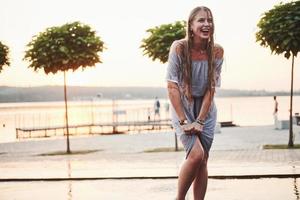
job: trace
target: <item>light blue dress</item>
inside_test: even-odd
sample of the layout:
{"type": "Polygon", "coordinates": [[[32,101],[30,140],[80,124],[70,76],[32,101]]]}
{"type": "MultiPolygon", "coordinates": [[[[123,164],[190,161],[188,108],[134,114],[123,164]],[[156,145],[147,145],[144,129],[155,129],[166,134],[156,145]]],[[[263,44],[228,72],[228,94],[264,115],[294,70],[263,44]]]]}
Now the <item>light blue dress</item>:
{"type": "MultiPolygon", "coordinates": [[[[173,48],[177,41],[175,41],[172,45],[169,55],[166,79],[168,81],[174,82],[178,84],[180,92],[181,100],[185,115],[189,123],[193,123],[198,116],[202,105],[203,97],[204,97],[208,82],[208,60],[196,60],[192,61],[192,91],[193,101],[190,103],[183,93],[183,85],[182,62],[180,56],[176,54],[175,48],[173,48]]],[[[203,128],[203,132],[199,136],[200,141],[205,151],[208,155],[213,141],[215,128],[217,117],[217,110],[214,101],[213,102],[205,120],[205,124],[203,128]]],[[[185,134],[181,127],[179,123],[179,119],[172,105],[171,107],[171,113],[172,123],[178,138],[180,138],[186,152],[186,157],[188,156],[192,148],[197,137],[196,134],[189,135],[185,134]]],[[[216,87],[220,87],[221,83],[221,67],[223,62],[223,58],[221,59],[215,59],[216,73],[216,87]]]]}

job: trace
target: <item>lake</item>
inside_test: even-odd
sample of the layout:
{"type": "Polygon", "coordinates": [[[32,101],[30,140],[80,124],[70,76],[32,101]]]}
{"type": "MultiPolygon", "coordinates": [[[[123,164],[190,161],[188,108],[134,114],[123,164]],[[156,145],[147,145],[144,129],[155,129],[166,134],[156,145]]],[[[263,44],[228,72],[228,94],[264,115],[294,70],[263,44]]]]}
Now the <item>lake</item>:
{"type": "MultiPolygon", "coordinates": [[[[88,101],[78,101],[68,102],[69,114],[69,125],[111,122],[134,121],[146,121],[149,115],[151,119],[154,119],[154,99],[148,100],[103,100],[96,99],[88,101]],[[112,115],[113,111],[116,115],[112,115]]],[[[24,102],[20,103],[0,103],[0,142],[7,142],[16,140],[16,128],[44,127],[61,126],[65,124],[64,115],[64,102],[24,102]]],[[[236,124],[242,126],[251,126],[268,125],[273,124],[273,114],[274,104],[273,97],[216,97],[215,100],[218,110],[218,121],[232,121],[236,124]]],[[[289,119],[289,96],[278,96],[277,98],[279,105],[279,111],[278,115],[279,119],[289,119]]],[[[161,120],[169,117],[169,113],[167,109],[168,100],[164,99],[160,99],[161,106],[160,115],[161,120]]],[[[293,100],[293,113],[300,112],[300,96],[295,96],[293,100]]]]}

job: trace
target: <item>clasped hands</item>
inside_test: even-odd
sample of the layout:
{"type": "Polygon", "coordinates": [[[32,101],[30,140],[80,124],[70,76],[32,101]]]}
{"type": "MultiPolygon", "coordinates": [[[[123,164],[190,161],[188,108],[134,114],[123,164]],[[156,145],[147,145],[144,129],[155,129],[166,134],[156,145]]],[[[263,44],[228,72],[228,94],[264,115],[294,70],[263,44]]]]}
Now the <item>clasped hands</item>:
{"type": "Polygon", "coordinates": [[[196,134],[200,134],[203,130],[203,125],[196,122],[192,122],[194,123],[189,123],[181,125],[181,127],[185,133],[186,134],[190,135],[190,134],[194,133],[196,134]]]}

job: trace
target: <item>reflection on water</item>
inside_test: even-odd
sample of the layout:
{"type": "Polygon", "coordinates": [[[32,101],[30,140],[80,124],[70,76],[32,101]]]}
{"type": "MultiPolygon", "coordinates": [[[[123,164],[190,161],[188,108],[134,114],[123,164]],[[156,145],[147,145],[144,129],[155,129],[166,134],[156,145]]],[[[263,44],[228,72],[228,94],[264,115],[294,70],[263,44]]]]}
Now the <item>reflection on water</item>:
{"type": "MultiPolygon", "coordinates": [[[[72,181],[68,181],[68,193],[67,197],[68,195],[68,200],[72,200],[72,181]]],[[[68,169],[68,178],[72,178],[72,174],[70,173],[72,173],[71,162],[70,160],[67,161],[68,169]]]]}
{"type": "MultiPolygon", "coordinates": [[[[49,127],[64,126],[65,122],[64,113],[64,102],[40,102],[26,103],[0,103],[0,142],[16,141],[16,128],[49,127]]],[[[91,124],[108,123],[112,122],[113,116],[113,107],[118,114],[118,122],[127,121],[143,121],[148,119],[150,109],[151,120],[154,116],[154,111],[153,109],[154,99],[149,100],[119,100],[113,104],[112,100],[86,101],[70,101],[68,106],[69,118],[69,125],[84,124],[91,124]]],[[[228,98],[222,97],[217,97],[216,102],[218,109],[218,121],[234,121],[234,123],[242,126],[257,125],[270,125],[274,123],[272,114],[273,106],[273,98],[269,97],[232,97],[228,98]]],[[[285,119],[289,114],[289,96],[280,96],[278,99],[280,108],[279,113],[279,119],[285,119]]],[[[169,118],[169,114],[167,110],[169,106],[167,99],[161,99],[161,119],[169,118]]],[[[295,96],[294,101],[294,108],[295,112],[300,112],[300,96],[295,96]]],[[[84,130],[78,130],[79,133],[84,130]]],[[[95,132],[99,131],[96,128],[95,132]]]]}
{"type": "MultiPolygon", "coordinates": [[[[297,182],[297,178],[294,178],[293,187],[294,194],[296,195],[296,200],[300,200],[299,191],[297,182]]],[[[295,165],[294,167],[293,165],[292,168],[293,174],[297,174],[296,169],[295,165]]]]}
{"type": "Polygon", "coordinates": [[[296,200],[299,200],[300,199],[298,186],[297,182],[297,178],[294,178],[294,193],[296,196],[296,200]]]}
{"type": "MultiPolygon", "coordinates": [[[[34,195],[34,199],[52,200],[61,199],[66,199],[70,200],[75,199],[107,199],[137,200],[170,199],[174,199],[174,194],[176,194],[177,183],[177,179],[132,179],[130,180],[104,180],[82,181],[55,181],[4,182],[0,182],[0,200],[7,200],[15,199],[30,200],[34,195]]],[[[205,200],[234,200],[232,199],[241,200],[299,200],[298,180],[293,178],[269,178],[267,179],[226,179],[228,180],[209,179],[209,183],[205,200]]],[[[189,192],[187,199],[192,199],[192,192],[189,192]]]]}

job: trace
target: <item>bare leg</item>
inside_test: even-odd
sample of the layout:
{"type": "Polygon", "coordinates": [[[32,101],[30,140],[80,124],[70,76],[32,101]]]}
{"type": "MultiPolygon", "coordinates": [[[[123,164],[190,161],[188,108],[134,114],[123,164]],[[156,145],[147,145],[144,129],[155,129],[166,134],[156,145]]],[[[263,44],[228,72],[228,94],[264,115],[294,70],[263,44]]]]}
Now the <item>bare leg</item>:
{"type": "Polygon", "coordinates": [[[189,188],[194,180],[198,172],[198,168],[199,168],[201,162],[203,162],[204,156],[204,151],[202,146],[198,138],[197,138],[191,151],[188,157],[184,162],[180,170],[180,172],[178,178],[178,187],[177,200],[184,200],[187,192],[189,188]]]}
{"type": "Polygon", "coordinates": [[[207,164],[207,156],[205,156],[205,158],[203,162],[201,164],[198,170],[198,172],[195,179],[193,183],[193,188],[194,200],[204,200],[205,195],[206,193],[208,177],[207,164]]]}

